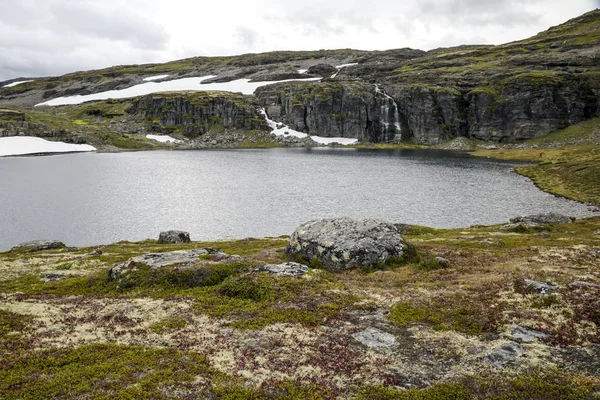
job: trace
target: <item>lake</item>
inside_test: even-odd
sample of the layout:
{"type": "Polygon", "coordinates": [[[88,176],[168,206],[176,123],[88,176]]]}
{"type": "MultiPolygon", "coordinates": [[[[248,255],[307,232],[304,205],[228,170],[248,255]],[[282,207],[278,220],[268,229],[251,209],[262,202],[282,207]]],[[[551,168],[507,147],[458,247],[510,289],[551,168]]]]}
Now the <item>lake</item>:
{"type": "Polygon", "coordinates": [[[192,240],[277,236],[291,233],[300,224],[313,219],[342,216],[362,218],[380,218],[393,222],[448,228],[501,223],[514,216],[553,211],[579,217],[590,215],[587,206],[550,195],[537,189],[531,181],[512,172],[513,163],[471,157],[460,153],[430,150],[372,150],[336,148],[128,152],[124,153],[74,154],[39,157],[0,158],[0,252],[21,242],[39,239],[58,239],[70,246],[96,245],[125,240],[135,241],[157,237],[161,230],[178,229],[190,232],[192,240]]]}

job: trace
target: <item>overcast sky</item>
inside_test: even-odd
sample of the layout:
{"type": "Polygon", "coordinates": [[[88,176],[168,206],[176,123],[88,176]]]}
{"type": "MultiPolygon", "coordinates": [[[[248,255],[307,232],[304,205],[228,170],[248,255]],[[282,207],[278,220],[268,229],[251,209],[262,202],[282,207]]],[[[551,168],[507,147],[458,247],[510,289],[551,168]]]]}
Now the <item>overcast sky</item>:
{"type": "Polygon", "coordinates": [[[304,0],[296,1],[272,0],[220,0],[215,1],[173,0],[0,0],[0,81],[18,77],[57,75],[75,71],[99,68],[115,65],[160,62],[200,55],[229,55],[276,50],[310,50],[343,48],[380,49],[411,47],[425,50],[462,44],[499,44],[528,37],[600,6],[600,0],[377,0],[373,1],[341,0],[304,0]]]}

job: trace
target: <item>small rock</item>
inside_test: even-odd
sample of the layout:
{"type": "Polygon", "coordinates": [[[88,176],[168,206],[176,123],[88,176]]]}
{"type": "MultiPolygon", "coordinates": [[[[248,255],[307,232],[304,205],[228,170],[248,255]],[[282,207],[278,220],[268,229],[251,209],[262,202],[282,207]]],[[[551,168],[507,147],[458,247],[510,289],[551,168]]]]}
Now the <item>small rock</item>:
{"type": "Polygon", "coordinates": [[[496,368],[504,368],[506,365],[515,360],[525,352],[518,343],[511,342],[502,345],[495,348],[483,358],[484,363],[488,363],[496,368]]]}
{"type": "Polygon", "coordinates": [[[256,272],[265,272],[276,275],[281,276],[300,276],[305,274],[308,272],[309,268],[305,265],[293,262],[288,262],[280,264],[267,264],[258,268],[253,271],[256,272]]]}
{"type": "Polygon", "coordinates": [[[90,256],[99,256],[103,254],[104,253],[100,250],[98,249],[93,251],[88,254],[90,256]]]}
{"type": "Polygon", "coordinates": [[[20,249],[28,249],[34,251],[48,250],[55,249],[65,248],[67,246],[63,242],[56,240],[40,240],[36,241],[32,241],[20,244],[12,248],[13,250],[20,249]]]}
{"type": "Polygon", "coordinates": [[[579,281],[574,281],[568,285],[569,287],[584,288],[589,288],[600,289],[600,285],[592,283],[579,281]]]}
{"type": "Polygon", "coordinates": [[[65,279],[69,277],[66,275],[49,273],[43,275],[43,280],[46,282],[55,281],[65,279]]]}
{"type": "Polygon", "coordinates": [[[524,282],[526,287],[533,290],[540,295],[545,296],[550,294],[554,292],[558,287],[558,286],[548,283],[531,280],[525,279],[524,282]]]}
{"type": "Polygon", "coordinates": [[[189,233],[183,231],[179,231],[171,230],[172,231],[161,232],[159,236],[158,242],[161,244],[171,244],[190,243],[190,238],[189,233]]]}
{"type": "Polygon", "coordinates": [[[514,324],[510,326],[510,331],[507,336],[512,340],[521,343],[531,343],[548,338],[548,335],[542,332],[517,325],[514,324]]]}
{"type": "Polygon", "coordinates": [[[439,262],[439,264],[445,267],[449,266],[449,264],[450,264],[448,260],[442,257],[438,257],[440,256],[436,257],[435,256],[435,260],[439,262]]]}
{"type": "Polygon", "coordinates": [[[391,347],[396,344],[396,337],[388,333],[382,331],[376,328],[369,328],[365,330],[353,334],[352,337],[359,342],[367,347],[372,348],[380,348],[391,347]]]}

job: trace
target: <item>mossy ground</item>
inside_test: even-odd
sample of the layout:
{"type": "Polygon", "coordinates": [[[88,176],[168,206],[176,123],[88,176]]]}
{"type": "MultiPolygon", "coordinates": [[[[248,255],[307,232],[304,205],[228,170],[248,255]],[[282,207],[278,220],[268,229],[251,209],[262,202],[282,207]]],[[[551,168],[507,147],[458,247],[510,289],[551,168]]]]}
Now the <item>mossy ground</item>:
{"type": "Polygon", "coordinates": [[[591,218],[534,232],[516,233],[499,231],[498,226],[448,230],[415,227],[403,229],[406,239],[415,247],[414,255],[376,271],[360,269],[337,274],[312,269],[305,277],[278,277],[251,272],[258,263],[283,261],[287,237],[162,246],[153,240],[137,243],[122,242],[107,246],[37,252],[13,251],[0,254],[1,271],[12,271],[0,283],[1,398],[85,397],[90,398],[138,397],[155,398],[342,398],[389,399],[512,398],[586,399],[599,391],[598,352],[600,316],[597,289],[567,287],[574,280],[600,283],[600,218],[591,218]],[[243,259],[224,265],[209,257],[200,258],[196,273],[175,267],[153,272],[144,268],[120,281],[108,280],[107,269],[134,256],[146,253],[203,247],[218,248],[243,259]],[[544,342],[522,345],[527,354],[500,371],[489,368],[482,359],[491,349],[505,342],[508,324],[518,324],[545,332],[550,337],[544,342]],[[395,335],[399,345],[383,350],[370,350],[351,338],[353,333],[373,326],[395,335]],[[547,280],[563,287],[551,296],[542,298],[523,289],[523,279],[547,280]],[[444,256],[449,265],[422,268],[432,256],[444,256]],[[54,282],[43,282],[44,273],[64,273],[72,277],[54,282]]]}

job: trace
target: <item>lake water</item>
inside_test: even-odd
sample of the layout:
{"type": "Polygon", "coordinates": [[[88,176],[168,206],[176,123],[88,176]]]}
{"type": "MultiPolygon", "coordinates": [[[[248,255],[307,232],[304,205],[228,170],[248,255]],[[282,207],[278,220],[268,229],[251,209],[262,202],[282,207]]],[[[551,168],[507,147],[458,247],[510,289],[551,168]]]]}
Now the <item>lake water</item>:
{"type": "Polygon", "coordinates": [[[168,151],[61,155],[45,157],[0,158],[0,252],[22,242],[37,239],[59,239],[71,246],[105,244],[123,240],[134,241],[157,237],[161,230],[177,229],[189,231],[193,240],[276,236],[291,233],[300,224],[313,219],[342,216],[382,218],[389,221],[447,228],[500,223],[518,215],[553,211],[579,217],[591,214],[585,205],[552,196],[537,189],[529,180],[514,173],[510,163],[473,158],[457,153],[427,150],[395,150],[391,151],[329,148],[303,149],[168,151]]]}

